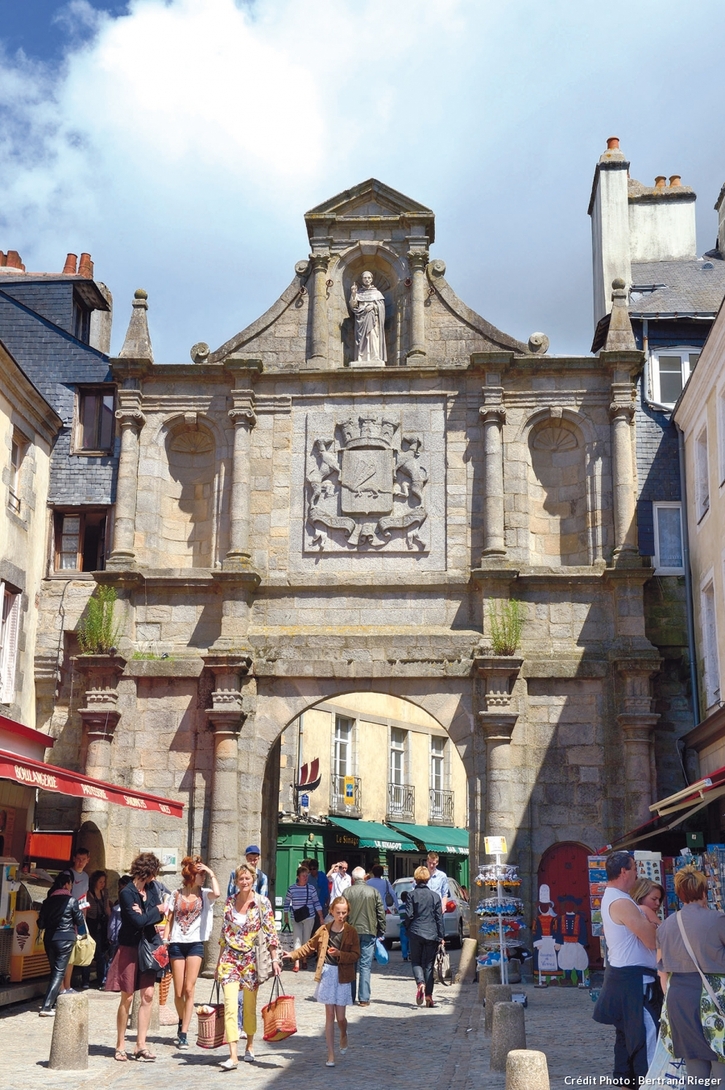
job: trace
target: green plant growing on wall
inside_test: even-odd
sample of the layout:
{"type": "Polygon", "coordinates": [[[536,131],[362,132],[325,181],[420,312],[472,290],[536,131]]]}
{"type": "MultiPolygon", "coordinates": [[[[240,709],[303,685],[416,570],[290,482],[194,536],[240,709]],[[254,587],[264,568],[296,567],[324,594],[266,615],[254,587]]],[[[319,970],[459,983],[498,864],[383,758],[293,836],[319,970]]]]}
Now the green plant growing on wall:
{"type": "Polygon", "coordinates": [[[492,647],[494,654],[502,656],[513,656],[519,644],[524,624],[524,606],[518,599],[509,599],[498,602],[490,601],[488,607],[492,647]]]}
{"type": "Polygon", "coordinates": [[[108,654],[116,648],[120,633],[120,625],[114,623],[113,616],[117,593],[113,586],[99,586],[95,594],[89,599],[85,616],[80,621],[77,632],[78,639],[82,654],[108,654]]]}

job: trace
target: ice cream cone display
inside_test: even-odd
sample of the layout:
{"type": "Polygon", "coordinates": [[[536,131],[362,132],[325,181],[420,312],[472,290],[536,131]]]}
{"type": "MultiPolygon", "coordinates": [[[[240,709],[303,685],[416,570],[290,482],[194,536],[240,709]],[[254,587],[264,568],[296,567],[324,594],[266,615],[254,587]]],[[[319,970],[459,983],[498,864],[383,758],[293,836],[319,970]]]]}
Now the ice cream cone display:
{"type": "Polygon", "coordinates": [[[25,921],[22,920],[17,923],[15,930],[15,936],[21,952],[23,951],[30,936],[30,925],[25,921]]]}

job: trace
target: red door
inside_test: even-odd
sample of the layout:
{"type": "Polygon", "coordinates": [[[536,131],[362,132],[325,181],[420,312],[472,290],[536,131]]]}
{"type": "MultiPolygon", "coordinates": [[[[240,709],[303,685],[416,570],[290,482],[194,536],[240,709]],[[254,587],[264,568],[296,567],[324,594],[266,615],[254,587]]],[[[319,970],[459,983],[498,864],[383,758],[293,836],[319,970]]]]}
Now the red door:
{"type": "Polygon", "coordinates": [[[555,911],[560,916],[569,911],[575,911],[583,916],[587,926],[588,949],[590,968],[601,968],[602,964],[599,940],[591,936],[591,919],[589,893],[587,855],[595,854],[587,846],[574,842],[561,842],[553,845],[545,851],[538,869],[538,886],[534,895],[536,900],[539,896],[539,890],[542,885],[548,886],[555,911]]]}

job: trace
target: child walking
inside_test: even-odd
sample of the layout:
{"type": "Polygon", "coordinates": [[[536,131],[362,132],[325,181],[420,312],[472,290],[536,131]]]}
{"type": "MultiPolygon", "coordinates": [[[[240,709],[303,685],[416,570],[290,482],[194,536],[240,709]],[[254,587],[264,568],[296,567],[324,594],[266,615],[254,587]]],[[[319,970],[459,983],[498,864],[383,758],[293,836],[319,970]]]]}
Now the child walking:
{"type": "Polygon", "coordinates": [[[317,1002],[325,1004],[326,1019],[325,1032],[327,1051],[326,1067],[335,1067],[335,1020],[338,1024],[340,1033],[340,1053],[346,1053],[348,1046],[346,1007],[352,1003],[351,983],[354,979],[355,965],[360,956],[358,932],[346,922],[349,907],[345,897],[335,897],[330,906],[331,922],[324,924],[306,943],[283,956],[294,961],[304,959],[316,951],[318,957],[315,975],[317,985],[314,996],[317,1002]]]}

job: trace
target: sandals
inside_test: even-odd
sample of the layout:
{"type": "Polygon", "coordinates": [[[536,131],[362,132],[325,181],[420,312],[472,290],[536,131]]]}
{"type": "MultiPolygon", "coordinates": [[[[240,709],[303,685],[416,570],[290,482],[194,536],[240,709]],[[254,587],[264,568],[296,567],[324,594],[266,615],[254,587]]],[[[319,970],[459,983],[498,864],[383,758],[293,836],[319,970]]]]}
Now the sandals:
{"type": "Polygon", "coordinates": [[[120,1062],[128,1062],[128,1057],[127,1053],[123,1050],[117,1049],[115,1051],[114,1060],[120,1062]]]}
{"type": "Polygon", "coordinates": [[[133,1053],[134,1059],[139,1062],[155,1062],[156,1056],[150,1052],[148,1048],[143,1048],[133,1053]]]}

